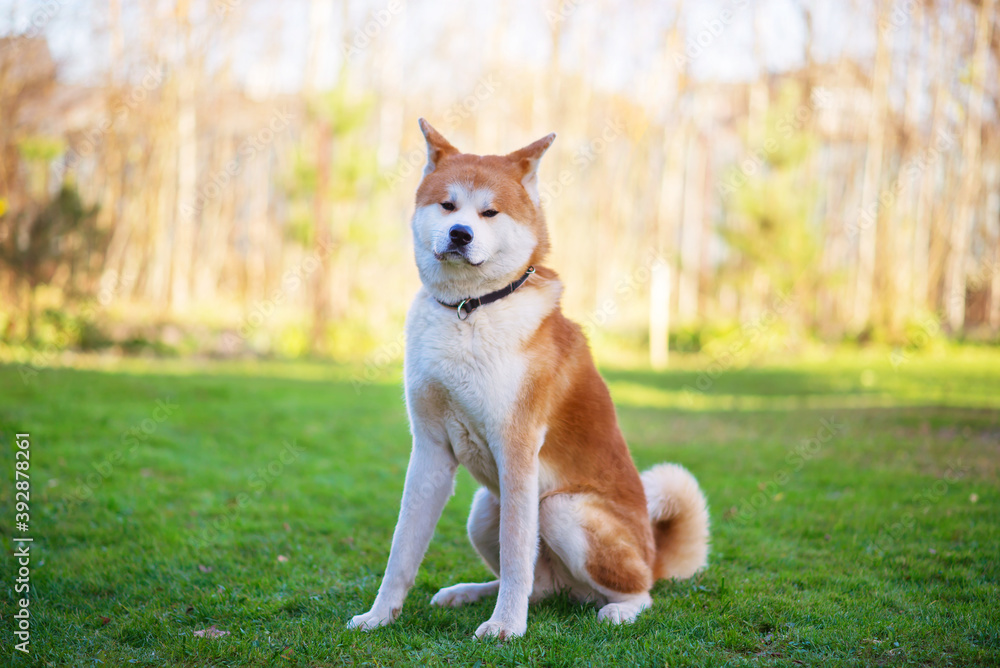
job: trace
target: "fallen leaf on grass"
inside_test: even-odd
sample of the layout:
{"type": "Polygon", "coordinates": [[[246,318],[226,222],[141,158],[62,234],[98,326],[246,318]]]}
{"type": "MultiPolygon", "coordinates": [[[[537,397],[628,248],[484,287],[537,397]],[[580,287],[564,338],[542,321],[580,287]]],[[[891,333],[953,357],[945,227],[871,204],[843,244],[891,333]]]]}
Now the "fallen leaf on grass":
{"type": "Polygon", "coordinates": [[[110,617],[102,616],[100,617],[102,624],[102,626],[107,624],[111,621],[110,617]]]}
{"type": "Polygon", "coordinates": [[[283,528],[287,531],[291,531],[291,527],[290,527],[289,523],[285,522],[283,525],[283,528]]]}
{"type": "Polygon", "coordinates": [[[214,625],[206,629],[193,631],[193,635],[197,637],[215,638],[229,635],[228,631],[218,629],[218,628],[214,625]]]}

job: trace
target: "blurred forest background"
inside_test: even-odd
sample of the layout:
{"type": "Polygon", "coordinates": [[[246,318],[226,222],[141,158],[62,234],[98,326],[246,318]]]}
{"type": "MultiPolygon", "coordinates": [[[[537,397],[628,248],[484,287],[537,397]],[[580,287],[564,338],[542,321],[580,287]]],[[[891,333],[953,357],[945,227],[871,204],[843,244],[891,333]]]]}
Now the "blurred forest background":
{"type": "Polygon", "coordinates": [[[399,356],[403,317],[417,285],[408,221],[426,152],[415,120],[423,115],[463,151],[505,153],[555,130],[560,135],[541,167],[542,192],[555,247],[549,263],[566,280],[565,306],[601,350],[635,350],[656,367],[666,365],[668,351],[697,351],[721,340],[731,353],[775,345],[780,352],[817,343],[880,343],[910,350],[947,337],[996,344],[1000,335],[1000,41],[996,0],[718,0],[443,3],[396,0],[151,0],[0,1],[0,355],[10,360],[65,348],[159,354],[326,356],[387,362],[399,356]]]}

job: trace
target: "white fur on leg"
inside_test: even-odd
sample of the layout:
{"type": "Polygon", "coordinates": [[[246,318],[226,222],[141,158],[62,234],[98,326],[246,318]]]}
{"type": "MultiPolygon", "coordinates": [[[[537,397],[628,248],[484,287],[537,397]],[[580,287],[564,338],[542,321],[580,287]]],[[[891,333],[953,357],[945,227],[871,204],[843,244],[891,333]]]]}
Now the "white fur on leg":
{"type": "Polygon", "coordinates": [[[368,631],[394,622],[399,615],[407,593],[413,584],[419,567],[445,503],[452,494],[457,463],[449,449],[425,431],[414,428],[414,444],[407,470],[399,517],[394,533],[386,570],[374,602],[369,612],[353,617],[348,623],[348,628],[368,631]]]}
{"type": "Polygon", "coordinates": [[[619,601],[610,603],[601,608],[598,612],[598,621],[606,621],[615,624],[632,623],[642,611],[649,607],[652,602],[648,592],[642,593],[626,597],[619,601]]]}
{"type": "MultiPolygon", "coordinates": [[[[476,630],[476,638],[496,637],[502,640],[523,635],[527,627],[528,601],[534,585],[534,573],[539,542],[538,519],[538,464],[537,453],[544,439],[544,429],[534,438],[534,458],[516,469],[503,461],[504,445],[498,448],[501,454],[498,467],[502,472],[500,483],[500,584],[495,608],[489,620],[476,630]]],[[[524,444],[506,445],[506,448],[523,447],[524,444]]]]}
{"type": "Polygon", "coordinates": [[[484,597],[494,595],[499,591],[499,579],[484,583],[463,583],[444,588],[438,591],[430,601],[431,605],[446,607],[457,607],[477,601],[484,597]]]}
{"type": "Polygon", "coordinates": [[[374,610],[355,616],[349,621],[347,627],[353,629],[368,631],[390,624],[399,616],[400,608],[394,608],[386,615],[374,610]]]}

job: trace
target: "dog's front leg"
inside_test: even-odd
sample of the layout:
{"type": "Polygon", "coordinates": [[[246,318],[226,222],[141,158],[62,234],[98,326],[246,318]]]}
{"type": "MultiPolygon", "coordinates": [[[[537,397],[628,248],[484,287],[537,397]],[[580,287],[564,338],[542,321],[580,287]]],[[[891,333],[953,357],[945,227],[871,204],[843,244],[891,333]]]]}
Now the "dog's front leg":
{"type": "Polygon", "coordinates": [[[347,627],[368,630],[391,623],[397,618],[407,593],[414,583],[418,568],[426,551],[445,504],[452,493],[457,463],[447,441],[416,434],[406,475],[399,517],[395,529],[386,570],[376,598],[370,612],[353,617],[347,627]]]}
{"type": "Polygon", "coordinates": [[[538,513],[538,436],[505,443],[497,455],[500,478],[500,584],[497,602],[491,618],[477,629],[476,637],[497,637],[502,640],[524,634],[527,627],[528,599],[532,591],[539,536],[538,513]]]}

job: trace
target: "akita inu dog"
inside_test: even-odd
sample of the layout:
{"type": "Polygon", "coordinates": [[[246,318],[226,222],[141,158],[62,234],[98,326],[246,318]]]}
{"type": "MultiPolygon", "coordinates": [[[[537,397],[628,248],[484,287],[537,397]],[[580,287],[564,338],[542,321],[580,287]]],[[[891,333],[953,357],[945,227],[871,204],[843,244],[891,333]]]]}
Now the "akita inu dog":
{"type": "Polygon", "coordinates": [[[408,312],[405,361],[405,394],[413,440],[400,511],[383,580],[371,610],[350,620],[350,628],[373,629],[396,620],[453,486],[457,466],[462,463],[482,486],[474,496],[467,526],[472,545],[498,579],[484,583],[457,584],[440,590],[431,600],[432,605],[457,606],[497,594],[495,612],[474,634],[504,639],[526,633],[528,604],[562,589],[581,600],[599,603],[598,619],[617,623],[633,621],[652,602],[648,592],[657,578],[686,578],[707,565],[709,523],[705,499],[693,475],[676,464],[661,464],[639,476],[619,427],[610,395],[595,366],[581,328],[564,317],[560,309],[562,285],[555,272],[541,265],[550,246],[538,190],[538,163],[555,138],[554,133],[506,156],[462,154],[423,119],[419,121],[429,151],[412,221],[416,261],[423,286],[408,312]]]}

